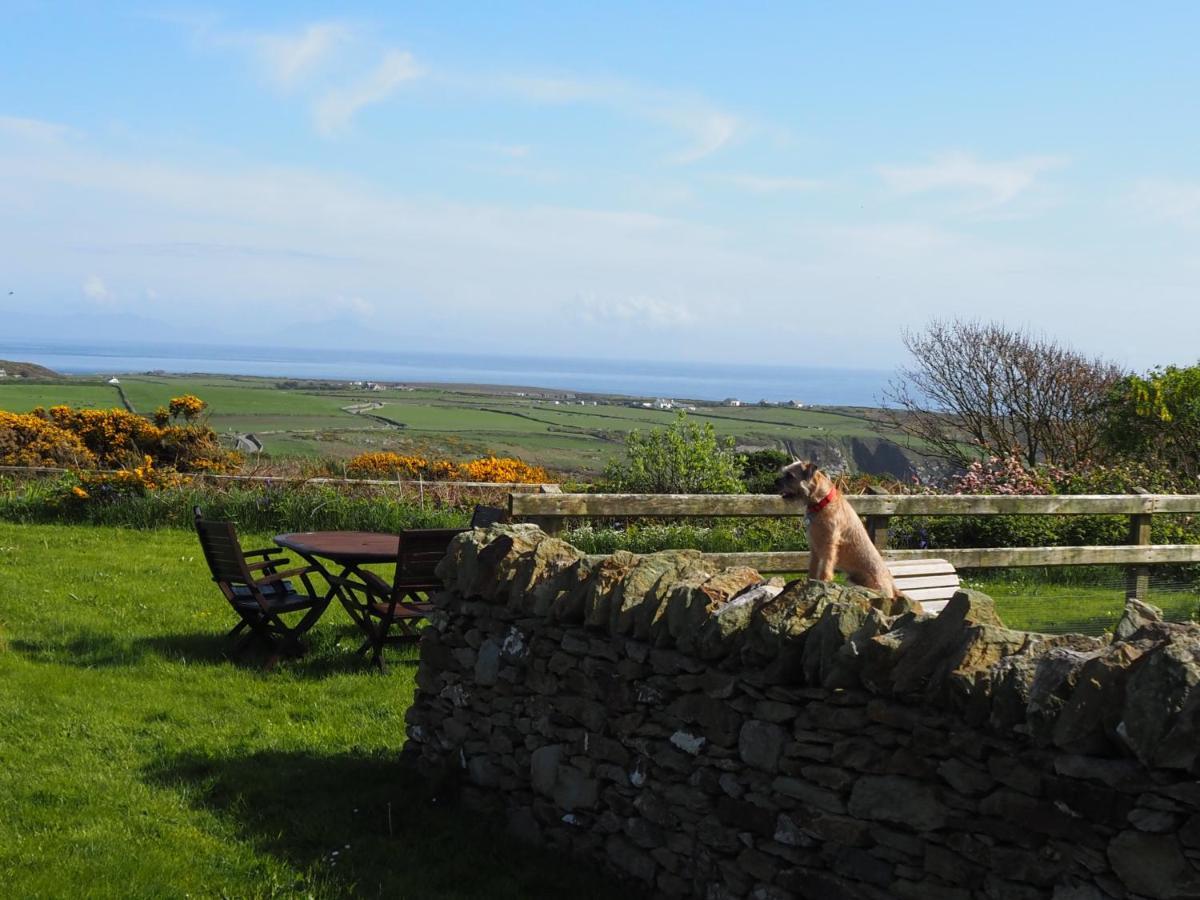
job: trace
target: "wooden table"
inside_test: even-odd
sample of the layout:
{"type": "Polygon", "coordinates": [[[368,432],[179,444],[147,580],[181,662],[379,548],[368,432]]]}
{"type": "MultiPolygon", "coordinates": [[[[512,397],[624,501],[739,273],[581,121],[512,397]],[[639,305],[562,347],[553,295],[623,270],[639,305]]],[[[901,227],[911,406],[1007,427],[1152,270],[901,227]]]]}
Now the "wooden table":
{"type": "Polygon", "coordinates": [[[399,549],[399,536],[394,533],[359,532],[351,531],[320,531],[281,534],[274,537],[274,543],[292,551],[311,561],[315,556],[346,567],[377,563],[395,563],[399,549]]]}

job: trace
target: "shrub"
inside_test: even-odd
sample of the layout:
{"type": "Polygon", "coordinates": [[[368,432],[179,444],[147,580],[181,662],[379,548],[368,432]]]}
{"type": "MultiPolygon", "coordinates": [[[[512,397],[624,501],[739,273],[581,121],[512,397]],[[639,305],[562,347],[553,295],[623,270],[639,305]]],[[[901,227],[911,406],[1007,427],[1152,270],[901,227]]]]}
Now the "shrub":
{"type": "Polygon", "coordinates": [[[519,483],[544,483],[550,481],[550,476],[542,467],[531,466],[515,458],[499,458],[490,456],[471,461],[458,467],[459,473],[464,480],[494,483],[510,482],[519,483]]]}
{"type": "Polygon", "coordinates": [[[0,411],[0,465],[13,466],[85,467],[97,464],[95,456],[78,436],[36,414],[18,414],[0,411]]]}
{"type": "Polygon", "coordinates": [[[1152,370],[1144,376],[1131,375],[1122,380],[1110,393],[1106,416],[1104,436],[1109,447],[1123,456],[1155,461],[1191,477],[1200,476],[1200,365],[1188,367],[1169,366],[1152,370]]]}
{"type": "Polygon", "coordinates": [[[552,480],[545,469],[527,464],[518,459],[489,456],[461,464],[445,459],[429,460],[417,455],[403,455],[392,452],[369,452],[353,457],[346,466],[348,477],[384,479],[424,479],[434,481],[460,480],[495,483],[544,483],[552,480]]]}
{"type": "Polygon", "coordinates": [[[412,479],[425,475],[428,463],[425,458],[418,456],[402,455],[392,452],[368,452],[353,457],[346,466],[347,477],[371,479],[397,478],[412,479]]]}
{"type": "Polygon", "coordinates": [[[766,449],[743,455],[740,464],[740,476],[747,493],[756,494],[768,494],[775,493],[775,483],[781,469],[792,461],[791,455],[778,450],[766,449]]]}
{"type": "Polygon", "coordinates": [[[744,490],[740,475],[739,457],[734,450],[733,439],[719,440],[711,423],[697,424],[689,420],[685,412],[680,412],[674,422],[665,428],[652,430],[643,436],[638,430],[631,431],[627,436],[624,461],[614,461],[607,466],[597,487],[602,490],[641,493],[740,493],[744,490]]]}
{"type": "MultiPolygon", "coordinates": [[[[61,405],[31,413],[64,432],[70,433],[87,448],[92,458],[86,465],[97,465],[107,469],[130,468],[142,464],[143,457],[148,456],[160,467],[172,467],[185,472],[226,472],[236,470],[241,462],[238,455],[222,447],[215,432],[206,425],[193,422],[182,425],[158,425],[133,413],[118,409],[103,410],[81,409],[61,405]]],[[[173,409],[182,401],[179,415],[195,415],[196,405],[204,402],[189,396],[171,401],[173,409]]]]}

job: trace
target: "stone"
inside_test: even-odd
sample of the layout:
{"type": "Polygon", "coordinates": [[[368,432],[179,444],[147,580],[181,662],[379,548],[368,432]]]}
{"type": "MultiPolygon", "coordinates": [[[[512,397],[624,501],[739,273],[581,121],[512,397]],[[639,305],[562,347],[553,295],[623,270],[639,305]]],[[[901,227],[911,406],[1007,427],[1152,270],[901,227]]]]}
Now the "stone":
{"type": "Polygon", "coordinates": [[[673,590],[668,597],[667,628],[670,638],[677,648],[683,652],[691,652],[706,621],[731,600],[746,590],[761,583],[763,579],[756,570],[748,567],[731,567],[723,570],[698,583],[693,579],[684,582],[681,590],[673,590]]]}
{"type": "Polygon", "coordinates": [[[608,628],[613,596],[619,584],[639,562],[639,557],[627,551],[619,551],[606,557],[593,567],[586,583],[581,586],[581,596],[580,600],[584,625],[593,628],[608,628]]]}
{"type": "Polygon", "coordinates": [[[701,625],[695,639],[695,651],[700,658],[711,661],[720,659],[739,651],[755,611],[764,603],[769,602],[782,591],[781,586],[769,582],[761,582],[738,594],[726,603],[715,609],[701,625]]]}
{"type": "Polygon", "coordinates": [[[606,856],[617,869],[636,880],[648,884],[653,884],[657,871],[657,866],[652,858],[645,852],[635,847],[621,835],[613,834],[605,842],[604,847],[606,856]]]}
{"type": "Polygon", "coordinates": [[[1113,755],[1117,748],[1115,738],[1123,704],[1127,678],[1133,665],[1143,654],[1144,648],[1132,643],[1116,643],[1084,662],[1079,671],[1074,689],[1058,715],[1050,733],[1055,745],[1072,753],[1113,755]]]}
{"type": "Polygon", "coordinates": [[[971,796],[975,796],[986,793],[995,786],[995,780],[985,771],[963,762],[957,758],[951,757],[939,763],[936,771],[952,788],[960,793],[971,796]]]}
{"type": "Polygon", "coordinates": [[[610,599],[608,628],[611,634],[632,635],[636,619],[642,618],[642,638],[649,636],[650,622],[654,612],[663,599],[662,593],[679,578],[681,570],[694,569],[700,561],[700,551],[688,550],[684,551],[665,551],[641,556],[631,570],[626,572],[614,588],[610,599]],[[642,606],[649,607],[644,613],[642,606]]]}
{"type": "Polygon", "coordinates": [[[539,542],[522,560],[513,579],[510,589],[509,605],[541,617],[548,616],[561,595],[571,590],[586,571],[582,564],[584,556],[579,550],[564,541],[554,538],[548,538],[539,542]]]}
{"type": "Polygon", "coordinates": [[[1131,811],[1127,817],[1128,823],[1138,830],[1143,832],[1160,833],[1174,832],[1179,820],[1175,814],[1167,811],[1156,809],[1147,809],[1138,807],[1131,811]]]}
{"type": "Polygon", "coordinates": [[[781,813],[776,822],[776,828],[773,837],[775,841],[786,846],[806,848],[814,846],[816,842],[812,835],[806,832],[790,814],[781,813]]]}
{"type": "Polygon", "coordinates": [[[822,685],[835,669],[841,651],[853,635],[861,629],[871,608],[869,598],[851,595],[851,599],[830,602],[822,610],[820,615],[808,631],[801,653],[801,662],[805,684],[822,685]]]}
{"type": "Polygon", "coordinates": [[[500,666],[501,652],[501,645],[493,639],[487,639],[479,649],[474,670],[475,682],[481,686],[492,686],[497,683],[500,666]]]}
{"type": "Polygon", "coordinates": [[[842,814],[846,812],[846,804],[837,793],[815,785],[806,780],[785,776],[779,776],[772,781],[771,786],[773,792],[795,799],[810,808],[832,813],[842,814]]]}
{"type": "Polygon", "coordinates": [[[737,830],[749,832],[765,837],[770,837],[775,833],[776,817],[772,810],[744,800],[736,800],[727,796],[721,796],[716,799],[715,806],[719,820],[724,824],[737,830]]]}
{"type": "Polygon", "coordinates": [[[558,767],[565,748],[561,745],[555,744],[541,747],[533,751],[530,758],[530,773],[531,785],[534,791],[549,798],[552,794],[557,777],[558,767]]]}
{"type": "Polygon", "coordinates": [[[738,750],[740,758],[748,765],[770,772],[777,769],[781,753],[790,736],[777,724],[750,719],[743,724],[738,736],[738,750]]]}
{"type": "Polygon", "coordinates": [[[1175,837],[1170,835],[1154,835],[1132,830],[1119,832],[1109,843],[1107,854],[1113,870],[1128,891],[1156,900],[1200,896],[1200,878],[1184,856],[1175,837]]]}
{"type": "Polygon", "coordinates": [[[840,850],[833,859],[833,870],[844,877],[867,882],[882,887],[888,886],[893,879],[893,866],[861,849],[851,847],[840,850]]]}
{"type": "Polygon", "coordinates": [[[1127,680],[1120,724],[1116,730],[1140,761],[1148,765],[1167,759],[1180,768],[1188,768],[1200,749],[1193,743],[1191,748],[1181,747],[1176,740],[1164,747],[1164,740],[1172,730],[1189,694],[1200,680],[1200,642],[1185,639],[1183,635],[1173,635],[1168,640],[1146,654],[1127,680]]]}
{"type": "Polygon", "coordinates": [[[574,766],[560,765],[557,770],[552,793],[553,800],[560,809],[570,811],[593,808],[596,804],[598,796],[598,782],[574,766]]]}
{"type": "Polygon", "coordinates": [[[849,814],[862,819],[898,823],[922,831],[930,831],[944,826],[949,812],[932,785],[901,776],[890,775],[880,776],[865,775],[855,783],[848,806],[849,814]]]}
{"type": "Polygon", "coordinates": [[[1031,796],[1040,796],[1042,787],[1042,779],[1038,774],[1018,760],[1003,754],[993,754],[988,761],[989,774],[996,780],[1014,789],[1031,796]]]}
{"type": "Polygon", "coordinates": [[[1161,609],[1153,605],[1140,600],[1135,597],[1126,597],[1123,613],[1114,631],[1113,639],[1117,642],[1128,641],[1146,625],[1163,621],[1163,614],[1161,609]]]}
{"type": "Polygon", "coordinates": [[[691,756],[698,756],[707,740],[702,736],[698,736],[682,731],[677,731],[670,737],[670,743],[691,756]]]}

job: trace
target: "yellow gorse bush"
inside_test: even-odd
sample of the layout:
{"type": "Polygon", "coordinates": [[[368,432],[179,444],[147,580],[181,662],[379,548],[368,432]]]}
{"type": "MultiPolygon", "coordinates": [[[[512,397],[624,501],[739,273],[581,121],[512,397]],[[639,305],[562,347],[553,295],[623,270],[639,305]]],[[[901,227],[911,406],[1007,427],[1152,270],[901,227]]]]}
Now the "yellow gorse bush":
{"type": "Polygon", "coordinates": [[[391,478],[414,479],[419,478],[435,481],[460,480],[496,483],[545,483],[551,478],[544,469],[513,458],[485,457],[461,464],[445,459],[430,460],[416,455],[403,455],[392,452],[370,452],[356,456],[349,461],[346,470],[349,477],[386,479],[391,478]]]}
{"type": "Polygon", "coordinates": [[[541,467],[529,465],[518,459],[489,456],[471,461],[459,467],[460,473],[464,480],[487,482],[542,483],[550,480],[547,472],[541,467]]]}
{"type": "Polygon", "coordinates": [[[71,488],[70,496],[80,502],[112,501],[129,496],[143,496],[150,492],[177,486],[187,481],[186,477],[172,470],[155,468],[154,461],[150,456],[144,456],[141,464],[132,468],[109,472],[85,472],[79,474],[79,485],[71,488]]]}
{"type": "Polygon", "coordinates": [[[186,394],[180,397],[173,398],[169,401],[168,412],[173,417],[180,417],[189,422],[194,421],[207,408],[207,403],[195,395],[186,394]]]}
{"type": "MultiPolygon", "coordinates": [[[[86,464],[106,468],[136,468],[137,461],[149,455],[156,465],[173,467],[181,471],[227,472],[237,469],[241,458],[221,446],[215,432],[206,425],[190,421],[186,424],[159,424],[163,410],[157,410],[154,422],[121,409],[76,409],[63,404],[46,410],[36,409],[30,413],[80,440],[93,458],[86,464]]],[[[192,395],[171,399],[171,414],[194,419],[207,404],[192,395]]]]}
{"type": "Polygon", "coordinates": [[[96,465],[96,458],[79,436],[36,414],[22,414],[0,411],[0,465],[13,466],[86,467],[96,465]]]}

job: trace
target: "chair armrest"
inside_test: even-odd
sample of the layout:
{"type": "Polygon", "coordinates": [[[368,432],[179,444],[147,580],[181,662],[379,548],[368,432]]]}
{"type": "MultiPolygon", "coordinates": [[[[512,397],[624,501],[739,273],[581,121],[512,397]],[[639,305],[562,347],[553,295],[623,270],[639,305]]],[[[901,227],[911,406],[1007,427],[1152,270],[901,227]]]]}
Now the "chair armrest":
{"type": "Polygon", "coordinates": [[[252,571],[261,569],[268,570],[277,568],[288,563],[289,559],[276,559],[272,560],[266,560],[259,562],[251,563],[247,563],[247,569],[252,571]]]}
{"type": "Polygon", "coordinates": [[[313,566],[304,566],[296,568],[272,573],[260,579],[257,579],[255,583],[260,586],[273,583],[287,578],[305,575],[310,573],[319,572],[320,570],[313,566]]]}
{"type": "Polygon", "coordinates": [[[285,548],[279,547],[269,547],[271,548],[266,548],[243,552],[243,556],[247,557],[260,556],[267,556],[273,554],[277,554],[286,552],[285,548]]]}

